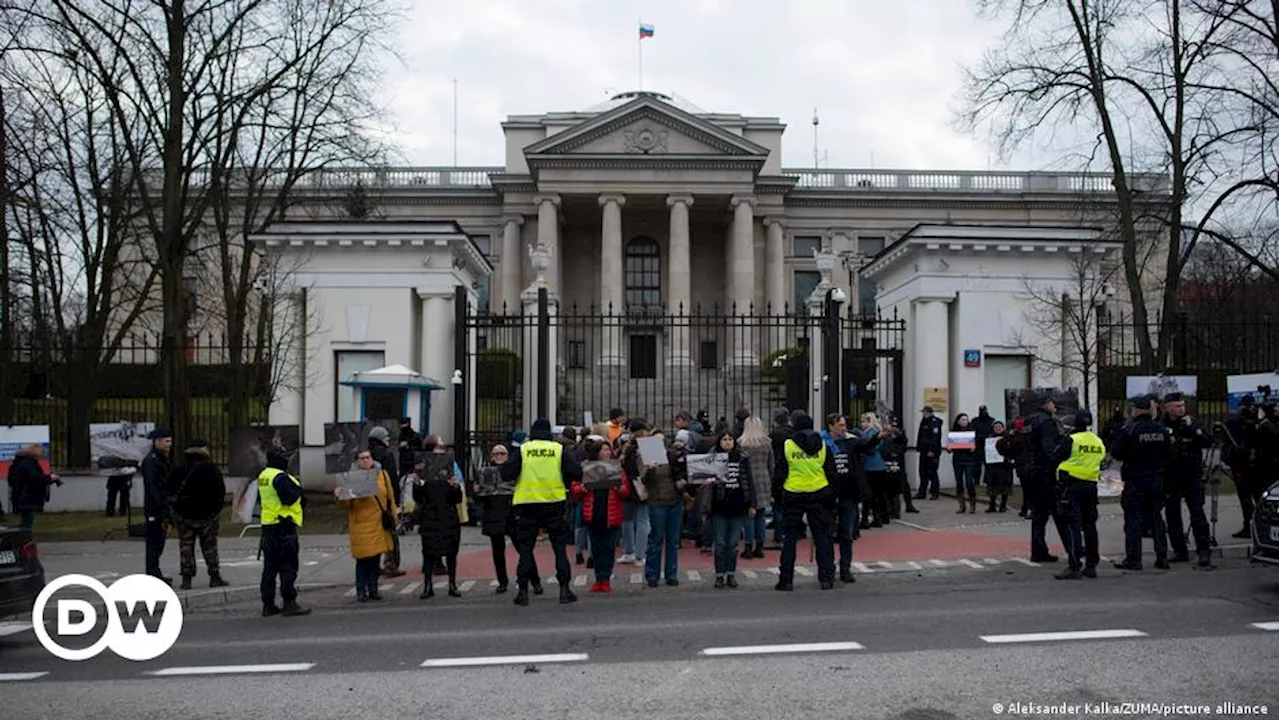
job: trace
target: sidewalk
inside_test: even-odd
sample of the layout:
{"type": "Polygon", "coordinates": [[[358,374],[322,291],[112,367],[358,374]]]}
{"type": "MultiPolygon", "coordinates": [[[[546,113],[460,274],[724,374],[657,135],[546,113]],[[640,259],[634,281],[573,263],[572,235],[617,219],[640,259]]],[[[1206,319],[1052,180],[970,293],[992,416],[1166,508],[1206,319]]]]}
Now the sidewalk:
{"type": "MultiPolygon", "coordinates": [[[[958,514],[956,500],[945,497],[936,501],[915,501],[920,513],[907,515],[884,528],[863,530],[853,552],[862,572],[915,571],[937,567],[977,567],[1028,560],[1030,521],[1019,518],[1015,507],[1004,513],[985,513],[985,504],[980,501],[977,513],[958,514]]],[[[117,577],[144,571],[144,544],[139,540],[101,542],[50,542],[39,546],[48,579],[72,573],[89,575],[109,583],[117,577]]],[[[187,606],[194,607],[244,599],[257,593],[261,564],[257,557],[258,538],[255,531],[245,538],[220,538],[219,545],[222,574],[233,587],[210,591],[203,563],[197,551],[198,574],[193,590],[183,594],[187,606]]],[[[304,587],[343,586],[354,582],[354,568],[345,535],[302,535],[299,582],[304,587]]],[[[489,540],[475,527],[465,527],[459,559],[459,581],[489,581],[494,577],[489,540]]],[[[1123,555],[1122,512],[1118,503],[1100,505],[1099,532],[1102,556],[1123,555]]],[[[1229,537],[1240,525],[1237,498],[1221,498],[1217,536],[1219,546],[1230,547],[1245,543],[1229,537]]],[[[682,572],[710,575],[714,572],[713,556],[700,554],[691,541],[683,541],[678,563],[682,572]]],[[[407,572],[405,580],[421,580],[420,542],[416,534],[401,537],[402,566],[407,572]]],[[[764,559],[738,560],[741,570],[765,571],[778,565],[778,551],[768,551],[764,559]]],[[[535,552],[541,576],[554,576],[555,568],[550,545],[543,541],[535,552]]],[[[170,539],[161,564],[166,573],[177,577],[177,540],[170,539]]],[[[811,568],[811,541],[802,539],[797,548],[798,564],[811,568]]],[[[1061,555],[1061,545],[1051,524],[1047,532],[1051,551],[1061,555]]],[[[517,554],[508,546],[507,555],[509,573],[514,577],[517,554]]],[[[619,565],[617,572],[638,573],[640,568],[619,565]]],[[[573,566],[574,575],[590,575],[585,566],[573,566]]],[[[571,563],[576,549],[569,547],[571,563]]]]}

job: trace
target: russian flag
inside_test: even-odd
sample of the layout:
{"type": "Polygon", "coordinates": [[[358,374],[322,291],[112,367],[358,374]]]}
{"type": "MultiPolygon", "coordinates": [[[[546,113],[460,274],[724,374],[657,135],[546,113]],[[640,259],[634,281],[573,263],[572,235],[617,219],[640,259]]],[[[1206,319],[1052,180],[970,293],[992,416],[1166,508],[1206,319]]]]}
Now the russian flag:
{"type": "Polygon", "coordinates": [[[639,28],[639,36],[641,39],[655,36],[654,35],[654,28],[652,25],[640,23],[639,28]]]}

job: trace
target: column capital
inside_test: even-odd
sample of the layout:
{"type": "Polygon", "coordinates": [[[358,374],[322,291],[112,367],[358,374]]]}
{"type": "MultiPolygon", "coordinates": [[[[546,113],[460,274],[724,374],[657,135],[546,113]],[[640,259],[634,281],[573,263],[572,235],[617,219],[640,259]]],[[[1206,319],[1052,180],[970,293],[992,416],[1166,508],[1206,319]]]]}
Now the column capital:
{"type": "Polygon", "coordinates": [[[785,230],[786,224],[784,217],[775,215],[766,215],[763,219],[763,224],[768,228],[776,227],[785,230]]]}
{"type": "Polygon", "coordinates": [[[539,194],[534,196],[534,200],[535,204],[540,206],[544,203],[549,203],[558,208],[561,203],[561,197],[557,194],[539,194]]]}
{"type": "Polygon", "coordinates": [[[694,200],[692,194],[678,194],[669,195],[666,199],[666,204],[669,208],[678,203],[683,203],[686,207],[690,207],[694,204],[694,200]]]}
{"type": "Polygon", "coordinates": [[[525,222],[525,216],[518,214],[513,214],[511,215],[504,215],[503,220],[504,224],[513,224],[520,228],[525,222]]]}
{"type": "Polygon", "coordinates": [[[626,203],[626,196],[620,193],[607,193],[599,195],[598,202],[601,207],[606,206],[611,203],[616,204],[620,207],[624,207],[626,203]]]}
{"type": "Polygon", "coordinates": [[[915,297],[911,299],[911,304],[939,303],[948,304],[956,300],[956,297],[953,293],[948,295],[926,296],[915,297]]]}
{"type": "Polygon", "coordinates": [[[741,205],[745,204],[754,209],[757,203],[756,197],[745,195],[734,195],[730,201],[730,207],[735,210],[741,205]]]}

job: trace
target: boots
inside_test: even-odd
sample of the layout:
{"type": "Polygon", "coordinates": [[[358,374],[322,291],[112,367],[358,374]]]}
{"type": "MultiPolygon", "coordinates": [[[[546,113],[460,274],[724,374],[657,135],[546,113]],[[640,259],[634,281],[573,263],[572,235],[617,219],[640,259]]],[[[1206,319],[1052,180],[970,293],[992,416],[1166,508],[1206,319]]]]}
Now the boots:
{"type": "Polygon", "coordinates": [[[514,604],[521,606],[528,606],[530,602],[529,597],[529,590],[527,586],[519,584],[517,593],[514,599],[514,604]]]}
{"type": "Polygon", "coordinates": [[[223,579],[218,571],[210,571],[210,587],[213,588],[225,587],[229,586],[229,583],[223,579]]]}
{"type": "Polygon", "coordinates": [[[183,575],[181,583],[179,587],[180,590],[192,590],[192,576],[188,575],[183,575]]]}
{"type": "Polygon", "coordinates": [[[281,609],[273,603],[267,603],[263,605],[262,617],[269,617],[281,614],[281,609]]]}
{"type": "Polygon", "coordinates": [[[753,548],[752,544],[748,543],[744,543],[743,549],[739,556],[742,559],[752,559],[754,556],[753,548]]]}
{"type": "Polygon", "coordinates": [[[957,497],[959,508],[958,506],[957,514],[963,514],[967,512],[966,502],[962,491],[957,491],[957,497]]]}
{"type": "Polygon", "coordinates": [[[970,496],[969,501],[969,514],[976,514],[977,510],[976,509],[977,504],[977,500],[975,496],[970,496]]]}
{"type": "Polygon", "coordinates": [[[765,556],[764,545],[764,541],[756,541],[753,552],[753,557],[757,559],[763,559],[765,556]]]}
{"type": "Polygon", "coordinates": [[[293,617],[309,615],[312,609],[303,607],[294,600],[285,603],[281,614],[286,617],[293,617]]]}
{"type": "Polygon", "coordinates": [[[840,581],[844,583],[853,583],[856,581],[854,576],[849,568],[845,567],[840,569],[839,576],[840,581]]]}
{"type": "Polygon", "coordinates": [[[460,598],[462,595],[458,589],[455,581],[450,580],[447,593],[449,597],[456,598],[460,598]]]}
{"type": "Polygon", "coordinates": [[[561,583],[560,587],[559,600],[560,604],[569,604],[577,601],[577,597],[567,585],[561,583]]]}
{"type": "Polygon", "coordinates": [[[1000,501],[998,509],[998,512],[1003,513],[1007,512],[1008,494],[1000,494],[1000,501]]]}
{"type": "Polygon", "coordinates": [[[433,584],[430,578],[426,578],[425,586],[420,594],[419,598],[423,600],[431,598],[435,596],[433,584]]]}

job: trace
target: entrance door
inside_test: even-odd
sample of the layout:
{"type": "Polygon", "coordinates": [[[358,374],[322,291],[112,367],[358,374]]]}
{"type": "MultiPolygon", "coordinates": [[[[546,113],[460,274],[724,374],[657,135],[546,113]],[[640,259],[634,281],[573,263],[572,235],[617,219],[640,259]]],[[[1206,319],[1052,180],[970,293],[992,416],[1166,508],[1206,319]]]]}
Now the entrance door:
{"type": "Polygon", "coordinates": [[[376,422],[382,420],[398,420],[406,415],[406,389],[362,387],[365,419],[376,422]]]}
{"type": "Polygon", "coordinates": [[[335,422],[357,422],[363,419],[359,416],[360,408],[357,398],[357,390],[350,386],[341,385],[342,382],[353,380],[355,373],[371,371],[383,367],[385,358],[383,351],[336,351],[335,357],[336,372],[334,382],[335,397],[334,414],[335,422]]]}
{"type": "Polygon", "coordinates": [[[1004,420],[1008,425],[1016,416],[1016,408],[1011,411],[1006,407],[1005,396],[1005,389],[1024,389],[1031,386],[1031,357],[1019,355],[987,355],[984,359],[984,399],[990,413],[995,418],[1004,420]]]}

